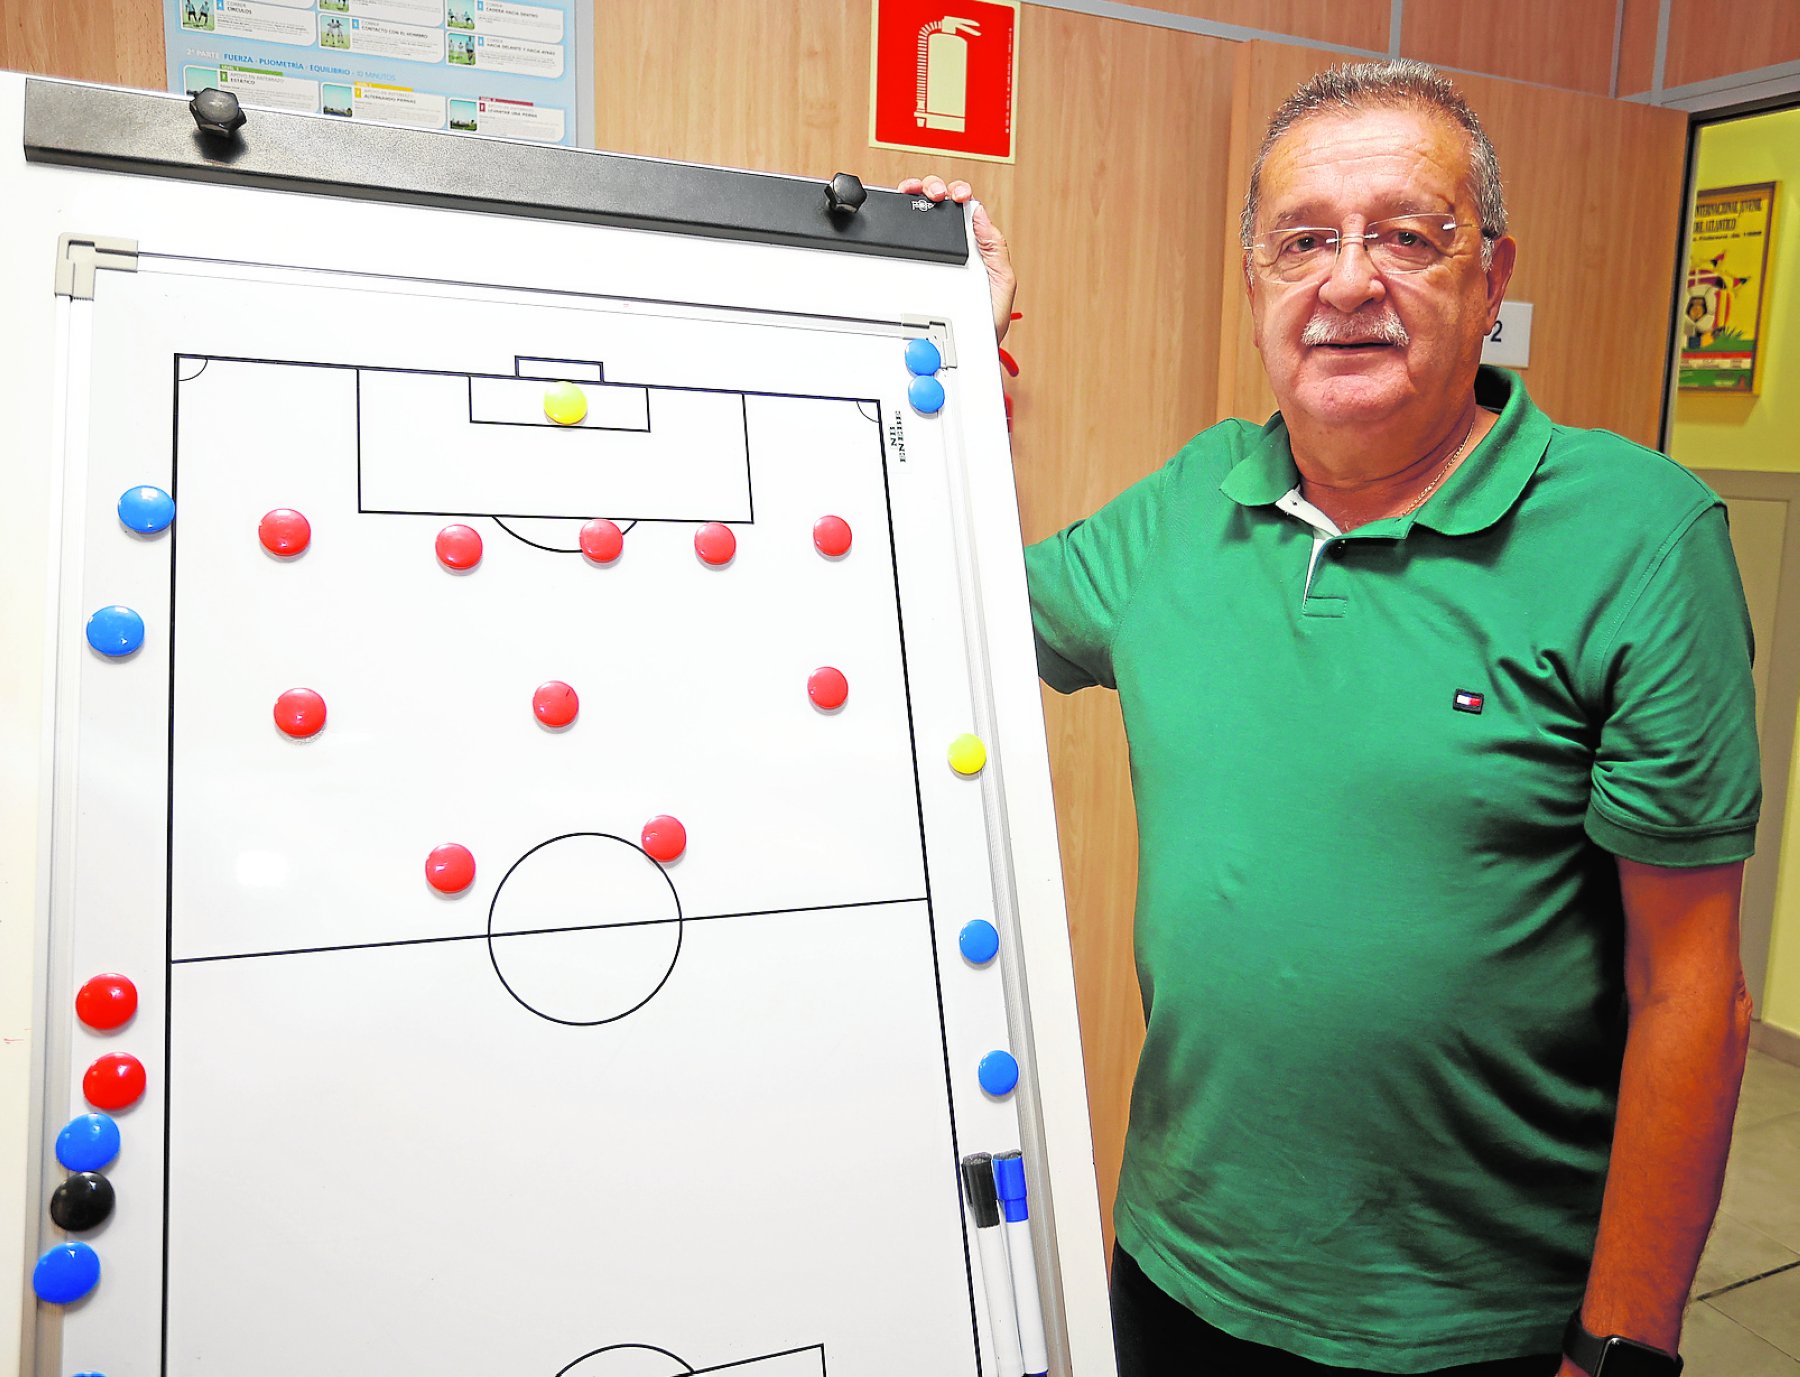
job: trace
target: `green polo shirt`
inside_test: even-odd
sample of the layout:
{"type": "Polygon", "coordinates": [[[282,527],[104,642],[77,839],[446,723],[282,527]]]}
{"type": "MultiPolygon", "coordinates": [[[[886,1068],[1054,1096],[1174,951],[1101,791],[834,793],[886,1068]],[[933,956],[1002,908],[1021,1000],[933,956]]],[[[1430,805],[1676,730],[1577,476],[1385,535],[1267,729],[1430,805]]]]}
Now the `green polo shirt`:
{"type": "Polygon", "coordinates": [[[1313,567],[1313,528],[1275,505],[1298,481],[1283,423],[1222,422],[1101,510],[1026,552],[1041,676],[1055,688],[1116,687],[1127,732],[1140,842],[1134,951],[1147,1022],[1116,1209],[1117,1238],[1157,1285],[1227,1332],[1329,1364],[1407,1372],[1555,1349],[1586,1278],[1607,1164],[1624,1033],[1621,903],[1614,856],[1665,866],[1707,866],[1749,856],[1760,802],[1749,627],[1720,499],[1680,466],[1617,436],[1553,425],[1510,374],[1483,368],[1476,394],[1501,414],[1492,434],[1419,510],[1330,539],[1313,567]]]}

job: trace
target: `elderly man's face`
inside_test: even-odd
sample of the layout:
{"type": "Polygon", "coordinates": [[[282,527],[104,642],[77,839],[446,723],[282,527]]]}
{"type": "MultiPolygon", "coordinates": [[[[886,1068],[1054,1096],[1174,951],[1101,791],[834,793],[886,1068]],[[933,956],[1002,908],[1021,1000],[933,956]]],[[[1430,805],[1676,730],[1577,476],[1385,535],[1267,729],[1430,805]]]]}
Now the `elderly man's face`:
{"type": "MultiPolygon", "coordinates": [[[[1483,270],[1478,229],[1459,230],[1452,254],[1418,273],[1382,273],[1357,241],[1345,243],[1328,275],[1306,282],[1275,282],[1252,273],[1249,286],[1255,339],[1280,407],[1291,422],[1303,418],[1324,426],[1394,424],[1423,433],[1467,404],[1484,337],[1492,327],[1512,267],[1513,242],[1499,241],[1491,269],[1483,270]],[[1378,333],[1392,339],[1397,320],[1406,342],[1368,343],[1378,333]]],[[[1265,161],[1257,234],[1285,225],[1336,227],[1354,235],[1369,222],[1401,214],[1446,211],[1472,226],[1479,221],[1470,175],[1468,137],[1448,120],[1422,111],[1379,109],[1308,119],[1279,140],[1265,161]]]]}

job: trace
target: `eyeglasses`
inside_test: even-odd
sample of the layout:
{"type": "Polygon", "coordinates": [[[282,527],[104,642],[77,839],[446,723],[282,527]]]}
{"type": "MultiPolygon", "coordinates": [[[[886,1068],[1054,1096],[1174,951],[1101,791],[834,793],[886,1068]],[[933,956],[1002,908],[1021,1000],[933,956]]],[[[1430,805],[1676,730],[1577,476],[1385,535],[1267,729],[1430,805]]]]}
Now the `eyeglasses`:
{"type": "Polygon", "coordinates": [[[1422,272],[1442,262],[1453,250],[1457,232],[1475,224],[1455,221],[1446,214],[1408,214],[1368,223],[1362,233],[1345,235],[1339,228],[1300,226],[1277,229],[1254,239],[1246,247],[1256,268],[1267,279],[1293,283],[1323,276],[1332,270],[1345,240],[1360,240],[1377,272],[1405,274],[1422,272]]]}

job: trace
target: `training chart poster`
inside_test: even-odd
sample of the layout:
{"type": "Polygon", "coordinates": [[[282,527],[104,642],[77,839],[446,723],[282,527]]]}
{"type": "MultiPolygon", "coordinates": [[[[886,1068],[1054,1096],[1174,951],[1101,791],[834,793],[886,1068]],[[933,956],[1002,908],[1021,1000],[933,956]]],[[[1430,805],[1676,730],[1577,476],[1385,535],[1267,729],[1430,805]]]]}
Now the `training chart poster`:
{"type": "Polygon", "coordinates": [[[191,94],[209,86],[235,93],[245,107],[264,107],[413,127],[575,146],[593,146],[592,0],[216,0],[165,0],[165,38],[169,89],[191,94]]]}
{"type": "Polygon", "coordinates": [[[1763,321],[1779,182],[1703,190],[1697,194],[1684,295],[1680,303],[1682,343],[1678,386],[1683,389],[1755,395],[1760,389],[1760,361],[1764,352],[1763,321]]]}

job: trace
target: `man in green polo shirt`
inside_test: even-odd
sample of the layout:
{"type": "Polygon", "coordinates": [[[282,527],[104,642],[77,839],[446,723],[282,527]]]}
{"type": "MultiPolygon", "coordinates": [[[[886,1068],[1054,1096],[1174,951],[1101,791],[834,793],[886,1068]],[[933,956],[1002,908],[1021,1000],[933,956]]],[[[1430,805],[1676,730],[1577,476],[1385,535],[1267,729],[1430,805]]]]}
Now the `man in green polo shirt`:
{"type": "MultiPolygon", "coordinates": [[[[1116,688],[1128,735],[1141,850],[1134,943],[1147,1025],[1117,1203],[1113,1301],[1122,1377],[1162,1373],[1674,1374],[1683,1302],[1717,1204],[1750,1012],[1737,955],[1737,892],[1760,806],[1748,622],[1719,499],[1672,461],[1607,433],[1561,428],[1535,408],[1518,379],[1478,363],[1515,262],[1492,146],[1454,87],[1418,63],[1337,68],[1302,87],[1273,116],[1244,208],[1245,279],[1259,348],[1281,411],[1265,425],[1224,421],[1098,512],[1026,552],[1041,675],[1056,689],[1116,688]]],[[[1004,326],[1012,299],[1006,245],[978,207],[974,220],[1004,326]]],[[[901,189],[968,197],[934,178],[901,189]]]]}

